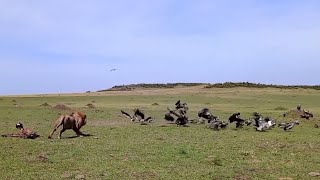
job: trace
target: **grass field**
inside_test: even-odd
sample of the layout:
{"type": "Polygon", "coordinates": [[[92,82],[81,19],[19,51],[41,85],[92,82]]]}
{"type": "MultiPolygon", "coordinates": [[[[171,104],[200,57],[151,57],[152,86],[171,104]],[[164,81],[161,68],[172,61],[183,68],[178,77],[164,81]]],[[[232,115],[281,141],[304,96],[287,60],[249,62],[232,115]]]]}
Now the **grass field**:
{"type": "MultiPolygon", "coordinates": [[[[0,97],[0,134],[4,134],[16,132],[15,124],[21,120],[26,128],[30,128],[38,132],[42,137],[35,140],[0,137],[1,148],[0,153],[0,179],[71,179],[84,177],[86,179],[255,179],[317,179],[307,174],[320,171],[320,129],[313,128],[315,123],[319,124],[320,106],[320,90],[296,89],[291,90],[267,88],[262,89],[244,88],[216,89],[204,89],[200,87],[180,87],[171,89],[144,89],[127,92],[111,92],[76,94],[17,96],[0,97]],[[227,129],[219,131],[212,131],[204,125],[191,124],[187,127],[179,127],[173,124],[168,124],[162,119],[167,107],[174,107],[174,103],[179,99],[189,105],[188,119],[194,119],[201,108],[206,107],[225,121],[233,112],[241,112],[241,117],[249,118],[255,110],[265,116],[277,117],[287,110],[294,109],[298,103],[315,114],[315,118],[311,120],[300,120],[300,125],[288,132],[275,128],[267,132],[256,132],[252,126],[237,130],[234,124],[229,125],[227,129]],[[68,138],[76,135],[71,131],[67,131],[63,134],[62,139],[57,139],[57,132],[52,140],[46,138],[52,129],[53,123],[60,113],[69,113],[69,111],[61,111],[39,106],[45,102],[53,106],[62,103],[76,110],[83,110],[88,116],[87,125],[82,128],[83,133],[91,133],[90,137],[68,138]],[[135,108],[141,108],[146,114],[157,118],[154,122],[146,126],[131,122],[120,114],[121,109],[131,112],[135,108]],[[94,109],[85,107],[89,103],[96,105],[94,109]]],[[[278,121],[287,121],[293,119],[284,119],[280,117],[278,121]]]]}

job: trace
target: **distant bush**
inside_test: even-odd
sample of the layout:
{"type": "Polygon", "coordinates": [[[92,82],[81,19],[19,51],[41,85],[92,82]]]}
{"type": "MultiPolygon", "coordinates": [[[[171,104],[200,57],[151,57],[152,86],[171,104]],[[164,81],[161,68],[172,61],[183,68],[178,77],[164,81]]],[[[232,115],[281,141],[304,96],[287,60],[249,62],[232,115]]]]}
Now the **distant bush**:
{"type": "Polygon", "coordinates": [[[241,87],[258,88],[274,88],[291,89],[296,89],[300,88],[307,89],[311,89],[320,90],[320,85],[283,85],[264,84],[257,83],[241,82],[235,82],[237,83],[231,82],[227,82],[223,83],[220,83],[210,84],[204,87],[207,88],[228,88],[241,87]]]}

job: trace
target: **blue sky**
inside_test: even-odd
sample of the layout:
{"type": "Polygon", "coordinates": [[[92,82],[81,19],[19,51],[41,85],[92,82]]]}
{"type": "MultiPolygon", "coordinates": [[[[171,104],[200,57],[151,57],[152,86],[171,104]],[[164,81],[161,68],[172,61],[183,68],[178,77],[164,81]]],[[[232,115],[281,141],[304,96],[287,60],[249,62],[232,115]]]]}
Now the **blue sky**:
{"type": "Polygon", "coordinates": [[[83,92],[89,90],[93,91],[108,88],[114,85],[134,83],[200,82],[220,82],[231,81],[236,82],[243,81],[278,84],[320,84],[317,76],[320,63],[320,1],[314,0],[182,0],[103,0],[99,1],[95,0],[62,0],[52,1],[36,0],[22,1],[0,0],[0,94],[60,93],[65,92],[83,92]],[[109,72],[113,68],[117,68],[117,71],[109,72]]]}

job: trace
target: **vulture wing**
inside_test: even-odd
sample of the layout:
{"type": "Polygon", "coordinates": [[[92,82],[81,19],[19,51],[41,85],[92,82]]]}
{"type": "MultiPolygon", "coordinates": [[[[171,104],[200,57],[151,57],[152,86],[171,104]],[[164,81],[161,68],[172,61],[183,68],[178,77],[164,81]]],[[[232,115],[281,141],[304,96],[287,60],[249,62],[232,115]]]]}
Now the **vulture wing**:
{"type": "Polygon", "coordinates": [[[121,113],[127,117],[128,118],[133,119],[131,115],[127,113],[122,110],[121,109],[121,113]]]}

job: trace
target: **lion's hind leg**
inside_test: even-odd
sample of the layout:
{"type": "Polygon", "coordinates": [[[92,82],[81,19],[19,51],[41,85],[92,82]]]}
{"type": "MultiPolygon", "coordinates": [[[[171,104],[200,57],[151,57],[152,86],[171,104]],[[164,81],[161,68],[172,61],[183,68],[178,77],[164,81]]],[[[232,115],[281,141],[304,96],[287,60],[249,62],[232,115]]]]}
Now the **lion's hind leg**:
{"type": "Polygon", "coordinates": [[[63,128],[62,129],[59,134],[58,139],[62,139],[61,138],[62,133],[67,129],[63,128]]]}
{"type": "MultiPolygon", "coordinates": [[[[49,135],[48,138],[51,139],[54,133],[64,122],[64,121],[65,116],[63,115],[61,115],[56,121],[56,123],[53,130],[49,135]]],[[[60,137],[62,132],[60,132],[60,136],[58,137],[60,137]]]]}

